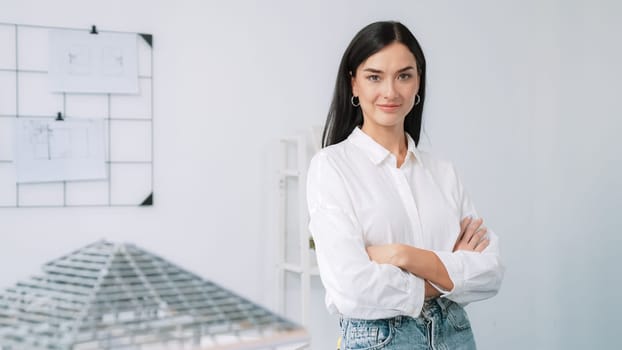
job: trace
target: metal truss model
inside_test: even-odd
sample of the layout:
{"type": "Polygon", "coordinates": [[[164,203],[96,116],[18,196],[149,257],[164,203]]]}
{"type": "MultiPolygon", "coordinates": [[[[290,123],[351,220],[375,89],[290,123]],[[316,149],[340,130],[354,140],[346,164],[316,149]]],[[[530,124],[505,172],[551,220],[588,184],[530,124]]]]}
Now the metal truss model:
{"type": "Polygon", "coordinates": [[[76,350],[115,349],[131,350],[182,349],[305,349],[310,338],[303,328],[217,285],[131,244],[115,244],[105,241],[99,241],[44,265],[42,274],[0,292],[0,350],[76,350]]]}

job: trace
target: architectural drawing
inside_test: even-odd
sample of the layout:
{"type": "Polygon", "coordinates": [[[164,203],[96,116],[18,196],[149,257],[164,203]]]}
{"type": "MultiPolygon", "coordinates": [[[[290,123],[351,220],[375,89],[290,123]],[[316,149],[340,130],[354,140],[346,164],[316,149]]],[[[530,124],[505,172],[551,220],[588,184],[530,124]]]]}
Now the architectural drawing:
{"type": "Polygon", "coordinates": [[[67,58],[66,65],[68,73],[72,75],[87,75],[91,74],[92,70],[92,66],[91,59],[88,47],[83,45],[74,45],[69,48],[67,54],[67,58]]]}
{"type": "Polygon", "coordinates": [[[18,182],[44,182],[74,180],[102,179],[106,177],[105,142],[105,134],[102,120],[80,119],[67,119],[63,121],[56,121],[51,119],[31,118],[18,118],[15,137],[16,143],[16,154],[15,159],[18,182]]]}
{"type": "Polygon", "coordinates": [[[49,30],[49,74],[50,90],[54,92],[139,94],[138,81],[138,47],[136,34],[99,32],[93,35],[87,31],[67,30],[49,30]]]}
{"type": "Polygon", "coordinates": [[[153,35],[146,33],[111,31],[86,27],[82,29],[11,23],[0,23],[0,65],[5,71],[0,71],[0,208],[49,207],[120,207],[149,206],[154,204],[154,163],[156,144],[154,116],[157,108],[155,98],[153,35]],[[52,121],[59,111],[66,121],[87,121],[100,118],[102,122],[92,124],[85,133],[74,129],[70,133],[57,129],[52,135],[45,125],[41,125],[40,142],[17,139],[17,124],[25,120],[52,121]],[[71,78],[68,84],[52,90],[54,64],[57,69],[65,67],[64,75],[71,78]],[[61,42],[53,42],[53,37],[61,38],[61,42]],[[84,148],[73,146],[77,144],[89,146],[84,148]],[[55,58],[49,56],[56,53],[60,55],[55,58]],[[18,147],[24,151],[18,155],[18,147]]]}
{"type": "Polygon", "coordinates": [[[88,129],[74,129],[65,127],[64,123],[58,123],[52,124],[48,121],[28,120],[23,126],[24,132],[30,135],[28,137],[33,155],[33,159],[46,160],[80,158],[86,158],[90,156],[89,137],[89,133],[88,129]]]}
{"type": "Polygon", "coordinates": [[[103,74],[110,76],[118,76],[122,75],[124,67],[124,58],[123,51],[117,47],[103,47],[103,57],[102,61],[103,65],[103,69],[102,70],[103,74]]]}
{"type": "Polygon", "coordinates": [[[51,160],[50,147],[50,139],[49,135],[51,131],[47,123],[38,123],[35,121],[30,121],[30,125],[26,128],[29,130],[28,142],[32,145],[32,155],[34,159],[43,160],[51,160]]]}

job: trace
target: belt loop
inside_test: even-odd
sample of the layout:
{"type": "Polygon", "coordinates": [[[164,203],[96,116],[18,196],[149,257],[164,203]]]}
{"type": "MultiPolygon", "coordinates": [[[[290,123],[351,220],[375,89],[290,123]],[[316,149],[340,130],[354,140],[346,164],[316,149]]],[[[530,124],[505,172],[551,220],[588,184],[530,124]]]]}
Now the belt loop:
{"type": "Polygon", "coordinates": [[[444,312],[445,312],[451,302],[451,301],[445,298],[440,297],[436,299],[438,304],[444,312]]]}
{"type": "Polygon", "coordinates": [[[403,316],[399,315],[395,317],[394,318],[394,326],[397,328],[401,327],[402,320],[403,316]]]}
{"type": "Polygon", "coordinates": [[[343,339],[342,338],[342,342],[345,341],[346,335],[348,331],[347,328],[350,326],[349,319],[340,314],[339,321],[340,329],[340,333],[343,339]]]}

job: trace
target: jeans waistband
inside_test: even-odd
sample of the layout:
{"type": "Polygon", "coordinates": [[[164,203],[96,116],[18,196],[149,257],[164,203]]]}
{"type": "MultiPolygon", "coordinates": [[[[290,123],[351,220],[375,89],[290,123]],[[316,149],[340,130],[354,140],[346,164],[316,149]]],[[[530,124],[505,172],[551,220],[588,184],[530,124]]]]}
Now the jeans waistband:
{"type": "MultiPolygon", "coordinates": [[[[440,313],[444,313],[453,301],[445,298],[440,297],[429,299],[424,301],[421,312],[419,317],[428,318],[435,314],[440,313]]],[[[366,320],[360,319],[350,318],[340,315],[339,320],[339,324],[342,325],[343,321],[347,320],[354,323],[364,322],[383,321],[387,321],[394,324],[398,327],[403,322],[408,318],[414,318],[406,315],[400,315],[383,319],[373,320],[366,320]]]]}

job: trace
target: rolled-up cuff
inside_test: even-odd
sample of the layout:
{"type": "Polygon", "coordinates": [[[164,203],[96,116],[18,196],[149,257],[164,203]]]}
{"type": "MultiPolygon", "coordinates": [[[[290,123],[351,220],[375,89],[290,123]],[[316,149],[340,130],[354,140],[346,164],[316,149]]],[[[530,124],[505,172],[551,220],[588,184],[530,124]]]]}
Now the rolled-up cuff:
{"type": "Polygon", "coordinates": [[[408,285],[408,289],[412,298],[408,308],[405,310],[407,315],[409,315],[414,318],[419,316],[423,307],[425,296],[425,280],[409,273],[408,285]]]}
{"type": "Polygon", "coordinates": [[[451,252],[441,251],[433,251],[438,257],[444,265],[453,284],[453,289],[449,291],[443,289],[433,283],[429,283],[440,292],[442,297],[446,297],[459,291],[463,288],[464,282],[464,269],[461,260],[455,254],[451,252]]]}

